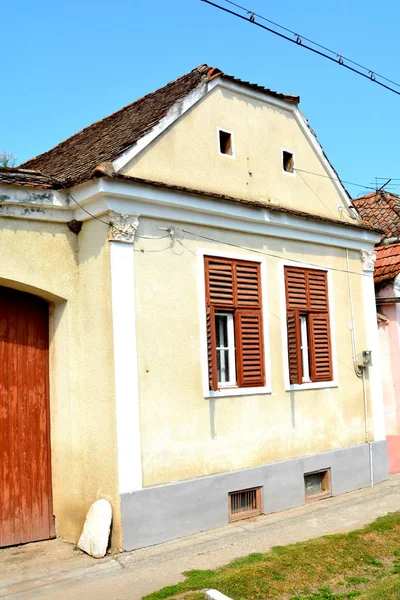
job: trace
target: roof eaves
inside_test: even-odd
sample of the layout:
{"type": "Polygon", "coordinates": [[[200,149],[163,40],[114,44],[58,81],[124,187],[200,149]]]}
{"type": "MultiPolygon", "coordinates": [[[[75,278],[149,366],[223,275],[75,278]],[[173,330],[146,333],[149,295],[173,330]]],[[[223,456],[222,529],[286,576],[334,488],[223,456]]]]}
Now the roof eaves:
{"type": "Polygon", "coordinates": [[[376,228],[365,223],[359,222],[355,224],[330,218],[312,214],[302,211],[268,203],[256,200],[251,200],[219,194],[198,189],[140,178],[117,173],[113,176],[107,178],[123,180],[130,182],[142,184],[158,188],[168,189],[188,194],[197,195],[209,198],[261,208],[274,212],[278,212],[292,215],[307,219],[319,221],[347,227],[356,228],[381,234],[382,230],[376,228]]]}
{"type": "Polygon", "coordinates": [[[50,178],[39,171],[31,169],[24,169],[17,167],[0,167],[0,185],[9,185],[23,187],[35,187],[45,189],[54,188],[55,182],[50,178]]]}

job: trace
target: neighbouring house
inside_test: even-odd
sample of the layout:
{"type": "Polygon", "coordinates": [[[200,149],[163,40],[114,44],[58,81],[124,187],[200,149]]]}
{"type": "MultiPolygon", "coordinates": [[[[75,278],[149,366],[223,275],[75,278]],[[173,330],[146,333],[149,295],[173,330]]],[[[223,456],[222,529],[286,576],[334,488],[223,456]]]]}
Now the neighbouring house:
{"type": "Polygon", "coordinates": [[[382,190],[353,200],[354,204],[362,217],[376,227],[380,228],[384,232],[380,241],[376,247],[376,259],[374,276],[379,329],[379,345],[381,356],[385,420],[388,447],[390,473],[400,472],[400,326],[400,196],[382,190]]]}
{"type": "Polygon", "coordinates": [[[113,506],[112,548],[130,550],[227,524],[232,520],[289,509],[309,501],[358,489],[388,479],[388,467],[373,278],[374,247],[381,234],[361,219],[298,106],[300,98],[271,91],[204,65],[94,124],[18,168],[0,170],[0,393],[2,480],[0,546],[59,536],[74,542],[78,538],[88,507],[99,498],[107,498],[113,506]],[[373,367],[359,368],[359,353],[371,350],[373,367]]]}

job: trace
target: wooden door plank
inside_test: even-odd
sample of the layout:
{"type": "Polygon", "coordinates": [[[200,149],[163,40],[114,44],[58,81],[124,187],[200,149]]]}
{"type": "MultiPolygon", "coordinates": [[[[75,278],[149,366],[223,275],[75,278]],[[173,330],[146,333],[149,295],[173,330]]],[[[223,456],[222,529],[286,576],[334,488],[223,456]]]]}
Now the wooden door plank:
{"type": "Polygon", "coordinates": [[[10,441],[10,417],[8,395],[8,354],[6,350],[6,341],[8,333],[8,321],[4,302],[0,297],[0,433],[0,484],[1,488],[0,501],[0,545],[5,546],[10,545],[11,537],[10,529],[11,525],[10,514],[10,457],[9,453],[10,441]]]}
{"type": "Polygon", "coordinates": [[[48,343],[48,304],[41,299],[28,294],[0,287],[0,486],[0,547],[54,537],[52,505],[50,440],[48,343]]]}

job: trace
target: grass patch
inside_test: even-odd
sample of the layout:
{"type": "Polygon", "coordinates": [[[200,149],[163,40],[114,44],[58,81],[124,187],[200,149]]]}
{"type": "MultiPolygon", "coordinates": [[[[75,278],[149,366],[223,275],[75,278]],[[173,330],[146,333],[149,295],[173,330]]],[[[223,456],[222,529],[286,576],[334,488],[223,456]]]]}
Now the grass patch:
{"type": "Polygon", "coordinates": [[[194,600],[194,593],[206,588],[215,588],[235,600],[348,600],[355,598],[362,600],[400,599],[400,511],[380,518],[366,527],[346,534],[330,535],[287,546],[278,546],[266,553],[254,553],[238,559],[223,567],[215,570],[194,570],[185,573],[186,581],[146,596],[145,600],[190,600],[194,600]]]}

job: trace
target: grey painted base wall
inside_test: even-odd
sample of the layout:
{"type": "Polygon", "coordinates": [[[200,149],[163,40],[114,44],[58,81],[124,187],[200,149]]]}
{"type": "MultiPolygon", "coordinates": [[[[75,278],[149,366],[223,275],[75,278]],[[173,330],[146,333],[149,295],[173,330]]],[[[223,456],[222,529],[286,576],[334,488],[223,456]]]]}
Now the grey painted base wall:
{"type": "MultiPolygon", "coordinates": [[[[131,550],[168,541],[202,531],[220,527],[228,524],[228,492],[261,486],[263,495],[263,513],[267,514],[297,507],[305,504],[304,481],[304,473],[331,468],[331,490],[333,496],[356,490],[370,485],[370,464],[368,443],[355,446],[319,454],[266,464],[260,467],[224,473],[160,486],[151,487],[131,493],[121,495],[123,545],[125,550],[131,550]]],[[[387,441],[381,441],[372,443],[373,471],[374,485],[389,478],[387,447],[387,441]]]]}

